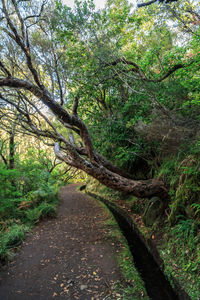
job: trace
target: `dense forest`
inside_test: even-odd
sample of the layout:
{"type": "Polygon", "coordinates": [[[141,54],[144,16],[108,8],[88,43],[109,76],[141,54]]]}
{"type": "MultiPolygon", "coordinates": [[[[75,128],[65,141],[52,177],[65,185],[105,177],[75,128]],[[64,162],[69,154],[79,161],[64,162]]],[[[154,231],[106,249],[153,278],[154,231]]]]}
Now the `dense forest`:
{"type": "Polygon", "coordinates": [[[61,186],[73,181],[87,181],[102,193],[129,203],[133,212],[137,215],[142,215],[145,226],[151,228],[149,234],[161,228],[168,243],[162,250],[165,259],[174,258],[180,267],[180,273],[176,270],[170,270],[175,277],[183,275],[183,286],[187,281],[186,288],[192,299],[198,299],[200,255],[200,82],[200,2],[196,0],[172,1],[147,1],[107,0],[104,8],[98,10],[92,1],[75,1],[74,7],[70,8],[61,1],[1,0],[0,7],[0,203],[0,258],[3,263],[13,255],[12,248],[20,244],[26,234],[42,217],[55,216],[58,203],[57,194],[61,186]],[[154,208],[154,218],[152,222],[146,218],[151,199],[156,199],[159,203],[159,211],[154,208]]]}

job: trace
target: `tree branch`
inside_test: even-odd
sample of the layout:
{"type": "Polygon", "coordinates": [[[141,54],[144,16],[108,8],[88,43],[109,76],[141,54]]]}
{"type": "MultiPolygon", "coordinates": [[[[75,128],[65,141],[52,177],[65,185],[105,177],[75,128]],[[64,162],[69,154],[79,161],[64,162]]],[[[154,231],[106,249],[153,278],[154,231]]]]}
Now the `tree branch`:
{"type": "Polygon", "coordinates": [[[143,80],[149,82],[153,82],[157,83],[161,82],[179,69],[185,68],[188,67],[194,63],[195,63],[195,60],[192,60],[190,63],[186,64],[177,64],[175,65],[170,69],[164,75],[157,79],[155,79],[147,78],[143,73],[137,64],[133,62],[122,58],[121,60],[120,58],[110,63],[106,64],[106,66],[114,66],[118,64],[118,63],[122,63],[128,65],[133,65],[134,67],[130,69],[126,70],[123,70],[123,72],[135,72],[139,74],[141,80],[143,80]]]}
{"type": "Polygon", "coordinates": [[[27,48],[28,45],[25,45],[24,42],[18,33],[16,29],[9,16],[7,9],[6,10],[5,0],[2,0],[3,7],[3,11],[4,13],[9,26],[14,35],[15,36],[10,35],[19,46],[21,48],[25,55],[27,60],[27,65],[32,74],[35,81],[37,85],[41,88],[43,88],[43,86],[41,82],[40,81],[38,74],[36,70],[33,66],[29,47],[27,48]]]}
{"type": "Polygon", "coordinates": [[[25,21],[32,18],[40,18],[44,10],[44,6],[46,5],[47,1],[43,1],[42,6],[41,4],[40,12],[39,13],[35,15],[31,15],[24,18],[24,22],[25,21]]]}
{"type": "Polygon", "coordinates": [[[58,70],[58,59],[56,57],[55,53],[54,53],[55,69],[55,71],[58,83],[60,96],[60,105],[62,106],[64,104],[63,93],[61,82],[58,70]]]}
{"type": "Polygon", "coordinates": [[[10,71],[9,71],[4,65],[0,60],[0,67],[3,71],[4,72],[10,77],[11,75],[10,71]]]}
{"type": "Polygon", "coordinates": [[[157,0],[153,0],[151,1],[138,4],[137,5],[138,8],[151,5],[152,4],[156,2],[157,2],[157,0]]]}
{"type": "Polygon", "coordinates": [[[138,4],[137,5],[138,8],[147,6],[151,5],[156,2],[164,3],[167,4],[172,2],[176,2],[179,0],[153,0],[151,1],[138,4]]]}
{"type": "Polygon", "coordinates": [[[53,99],[49,92],[48,92],[46,88],[43,87],[42,89],[27,81],[26,81],[12,77],[7,77],[9,78],[0,78],[0,87],[2,86],[6,86],[14,88],[21,88],[27,90],[28,90],[42,101],[58,118],[62,124],[66,123],[72,126],[78,127],[80,131],[80,135],[86,147],[87,152],[89,157],[91,161],[95,162],[97,158],[95,157],[92,143],[90,135],[86,126],[82,120],[76,115],[70,116],[66,110],[59,104],[55,101],[53,99]]]}

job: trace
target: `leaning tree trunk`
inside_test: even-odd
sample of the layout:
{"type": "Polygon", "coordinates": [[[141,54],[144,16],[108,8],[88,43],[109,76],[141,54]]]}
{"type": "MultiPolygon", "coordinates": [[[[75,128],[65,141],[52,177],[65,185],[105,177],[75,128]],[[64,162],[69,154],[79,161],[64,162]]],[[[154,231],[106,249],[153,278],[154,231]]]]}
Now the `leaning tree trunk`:
{"type": "Polygon", "coordinates": [[[131,193],[137,197],[144,198],[148,198],[154,196],[158,196],[164,200],[170,198],[167,190],[165,187],[163,182],[157,179],[143,180],[134,180],[126,178],[119,174],[113,172],[109,170],[101,164],[96,163],[94,164],[91,162],[78,155],[74,149],[73,153],[71,150],[70,156],[65,155],[64,153],[60,151],[58,142],[56,143],[54,149],[56,156],[60,159],[68,164],[76,168],[85,171],[89,175],[96,179],[101,183],[113,189],[121,191],[127,193],[131,193]]]}
{"type": "Polygon", "coordinates": [[[142,198],[148,198],[154,196],[158,196],[163,199],[169,198],[169,196],[165,187],[164,186],[163,182],[160,181],[156,179],[144,180],[134,180],[128,179],[119,175],[108,170],[103,167],[88,166],[88,165],[85,166],[79,165],[79,169],[81,169],[87,173],[88,174],[95,178],[101,183],[110,188],[127,193],[130,193],[137,197],[142,198]]]}

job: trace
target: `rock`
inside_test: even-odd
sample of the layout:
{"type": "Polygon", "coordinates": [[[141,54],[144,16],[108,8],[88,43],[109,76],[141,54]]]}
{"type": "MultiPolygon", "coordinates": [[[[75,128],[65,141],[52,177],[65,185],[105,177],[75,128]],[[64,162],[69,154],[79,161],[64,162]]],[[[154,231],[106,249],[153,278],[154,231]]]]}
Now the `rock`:
{"type": "Polygon", "coordinates": [[[89,287],[86,285],[81,285],[80,288],[82,290],[87,289],[89,287]]]}
{"type": "Polygon", "coordinates": [[[143,217],[143,221],[146,226],[152,226],[153,224],[156,220],[161,214],[162,213],[163,203],[159,197],[154,197],[150,199],[146,206],[143,217]]]}
{"type": "Polygon", "coordinates": [[[74,281],[71,279],[70,278],[67,282],[67,286],[66,287],[68,288],[73,286],[74,285],[74,281]]]}

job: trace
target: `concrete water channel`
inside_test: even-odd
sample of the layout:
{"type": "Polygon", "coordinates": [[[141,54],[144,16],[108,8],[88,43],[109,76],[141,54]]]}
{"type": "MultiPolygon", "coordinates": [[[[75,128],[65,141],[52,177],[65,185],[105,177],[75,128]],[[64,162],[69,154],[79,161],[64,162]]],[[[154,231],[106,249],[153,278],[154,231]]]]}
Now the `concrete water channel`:
{"type": "Polygon", "coordinates": [[[114,207],[110,202],[92,193],[87,193],[91,196],[96,198],[107,206],[114,216],[122,232],[126,239],[133,257],[134,262],[135,266],[138,270],[145,284],[145,286],[148,295],[151,300],[182,300],[172,288],[169,281],[164,274],[143,242],[138,235],[138,234],[128,222],[125,216],[119,212],[119,210],[114,207]]]}

